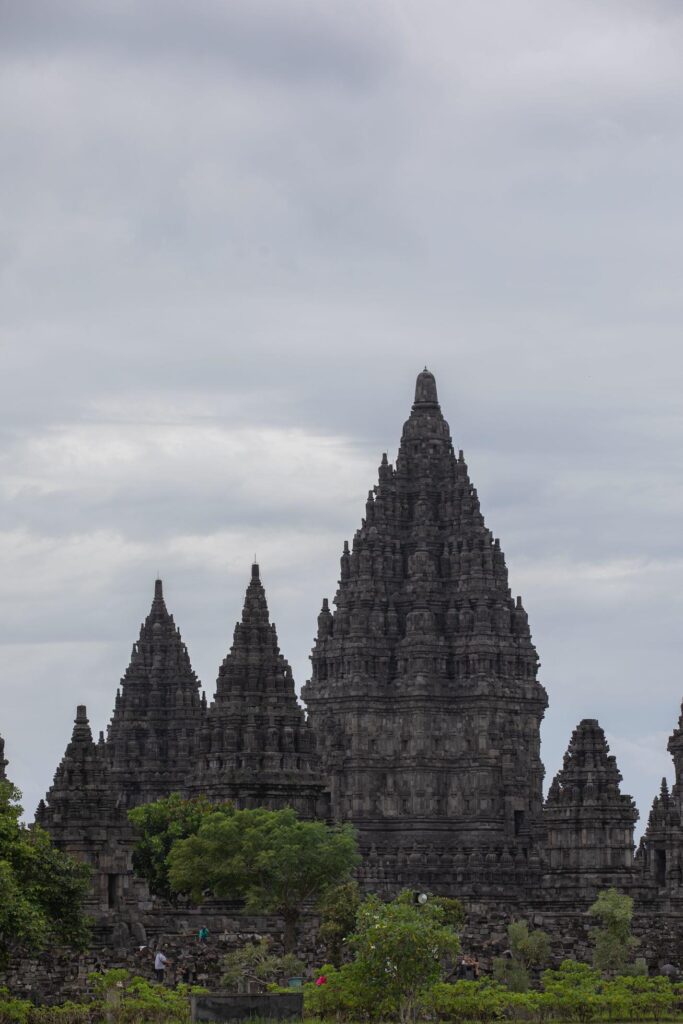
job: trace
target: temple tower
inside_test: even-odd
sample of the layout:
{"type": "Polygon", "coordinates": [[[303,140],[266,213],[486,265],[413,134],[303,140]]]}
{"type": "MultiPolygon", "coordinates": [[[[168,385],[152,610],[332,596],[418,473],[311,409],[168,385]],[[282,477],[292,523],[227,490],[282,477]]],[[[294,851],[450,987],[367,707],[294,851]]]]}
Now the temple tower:
{"type": "Polygon", "coordinates": [[[232,647],[219,669],[215,698],[209,708],[201,734],[198,768],[192,788],[217,801],[231,800],[241,807],[266,806],[274,810],[289,805],[307,818],[326,815],[325,789],[314,738],[296,698],[291,668],[279,649],[275,624],[270,622],[266,596],[260,578],[259,565],[253,564],[240,622],[236,623],[232,647]]]}
{"type": "Polygon", "coordinates": [[[425,872],[425,855],[437,860],[441,876],[450,874],[455,851],[467,858],[470,879],[483,878],[485,857],[526,861],[541,827],[543,769],[540,758],[540,725],[548,698],[536,678],[538,661],[521,599],[511,597],[505,560],[499,544],[486,527],[462,452],[455,456],[448,424],[441,413],[434,376],[425,369],[417,378],[413,408],[404,427],[395,468],[382,456],[378,483],[368,495],[365,516],[350,548],[345,543],[334,613],[324,600],[312,655],[312,677],[302,691],[330,778],[333,816],[357,824],[365,850],[395,873],[393,858],[399,859],[403,884],[419,883],[425,872]]]}
{"type": "Polygon", "coordinates": [[[8,762],[5,758],[4,753],[5,748],[5,744],[4,740],[0,735],[0,781],[6,781],[6,769],[8,762]]]}
{"type": "Polygon", "coordinates": [[[161,580],[157,580],[151,610],[141,627],[138,641],[133,646],[130,663],[116,696],[114,713],[109,726],[106,748],[111,765],[113,782],[130,807],[185,789],[195,764],[196,743],[204,712],[198,680],[192,668],[186,646],[165,604],[161,580]]]}
{"type": "Polygon", "coordinates": [[[683,820],[683,705],[682,705],[677,727],[674,730],[667,744],[667,748],[674,761],[675,781],[672,791],[672,798],[678,812],[680,820],[683,820]]]}
{"type": "Polygon", "coordinates": [[[673,890],[680,898],[683,884],[683,835],[679,810],[676,799],[669,791],[666,778],[663,777],[659,794],[654,798],[646,829],[639,844],[636,863],[640,869],[643,881],[659,896],[663,890],[673,890]]]}
{"type": "Polygon", "coordinates": [[[60,849],[90,864],[93,870],[92,893],[88,904],[91,912],[119,909],[127,896],[132,873],[132,833],[127,821],[122,796],[113,786],[111,770],[105,753],[103,736],[96,745],[93,740],[85,705],[78,705],[72,734],[45,801],[41,801],[36,812],[36,822],[48,830],[53,840],[60,849]]]}
{"type": "Polygon", "coordinates": [[[583,719],[573,733],[561,769],[552,782],[544,809],[544,820],[547,831],[547,851],[545,883],[548,890],[558,890],[557,900],[582,901],[595,899],[599,889],[610,886],[627,887],[633,882],[633,831],[638,815],[633,799],[621,793],[620,786],[622,779],[614,756],[610,754],[605,735],[597,720],[583,719]]]}
{"type": "Polygon", "coordinates": [[[647,902],[658,905],[660,909],[672,909],[674,903],[679,912],[683,909],[683,707],[678,724],[668,742],[668,750],[674,761],[675,783],[670,793],[667,782],[663,777],[659,795],[655,796],[650,813],[647,827],[639,845],[636,862],[644,888],[643,897],[647,902]]]}

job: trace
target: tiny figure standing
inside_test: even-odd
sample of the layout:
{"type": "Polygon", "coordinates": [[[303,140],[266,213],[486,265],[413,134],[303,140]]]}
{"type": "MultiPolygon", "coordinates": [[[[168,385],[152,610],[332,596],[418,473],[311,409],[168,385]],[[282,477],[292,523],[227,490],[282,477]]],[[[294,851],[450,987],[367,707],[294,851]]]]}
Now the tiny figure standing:
{"type": "Polygon", "coordinates": [[[169,962],[168,960],[161,950],[156,952],[154,967],[157,981],[163,984],[165,976],[166,967],[169,962]]]}
{"type": "Polygon", "coordinates": [[[209,929],[205,926],[201,926],[198,932],[198,939],[199,943],[206,943],[208,939],[209,933],[209,929]]]}

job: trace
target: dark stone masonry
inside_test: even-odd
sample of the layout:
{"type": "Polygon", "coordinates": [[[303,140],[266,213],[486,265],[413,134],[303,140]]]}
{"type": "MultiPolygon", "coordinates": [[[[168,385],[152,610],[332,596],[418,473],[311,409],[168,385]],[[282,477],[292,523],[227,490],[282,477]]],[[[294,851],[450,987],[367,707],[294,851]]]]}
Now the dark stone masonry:
{"type": "MultiPolygon", "coordinates": [[[[540,726],[549,699],[537,676],[539,661],[521,598],[512,595],[502,546],[486,526],[462,451],[456,453],[438,401],[434,376],[426,370],[418,375],[413,408],[404,426],[395,466],[384,456],[351,547],[345,542],[333,609],[325,598],[318,618],[311,677],[302,690],[308,718],[297,701],[291,669],[279,649],[258,567],[254,565],[231,649],[220,667],[214,700],[207,706],[181,636],[165,604],[160,580],[116,697],[108,733],[94,742],[83,705],[78,708],[72,738],[37,817],[61,847],[90,862],[95,872],[90,908],[99,942],[125,955],[143,943],[183,941],[199,920],[212,920],[238,943],[239,916],[219,904],[177,911],[152,898],[132,870],[133,836],[125,813],[130,807],[176,792],[234,801],[239,807],[292,805],[302,816],[354,822],[365,858],[358,874],[365,888],[388,894],[409,886],[461,897],[470,910],[470,944],[484,956],[505,941],[504,925],[512,917],[526,917],[552,931],[558,955],[583,949],[586,939],[586,910],[600,889],[613,885],[634,896],[643,952],[653,960],[678,958],[683,916],[683,714],[669,742],[676,778],[670,793],[664,779],[635,857],[633,832],[638,813],[632,799],[620,791],[621,776],[598,721],[584,718],[572,734],[562,767],[543,801],[540,726]],[[489,938],[472,926],[479,919],[489,938]]],[[[0,777],[6,764],[0,739],[0,777]]]]}

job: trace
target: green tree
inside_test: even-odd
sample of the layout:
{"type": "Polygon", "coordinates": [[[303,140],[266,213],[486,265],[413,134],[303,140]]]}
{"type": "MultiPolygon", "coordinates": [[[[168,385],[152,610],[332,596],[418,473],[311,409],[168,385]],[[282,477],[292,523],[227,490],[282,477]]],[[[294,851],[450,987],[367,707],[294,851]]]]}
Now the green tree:
{"type": "Polygon", "coordinates": [[[464,907],[461,901],[456,898],[437,896],[430,896],[429,899],[443,909],[444,913],[444,922],[450,927],[458,933],[464,925],[466,919],[466,915],[464,907]]]}
{"type": "Polygon", "coordinates": [[[517,921],[510,924],[507,929],[511,956],[507,958],[500,957],[494,959],[493,966],[494,979],[506,985],[512,992],[527,992],[530,983],[529,974],[530,968],[543,966],[548,960],[550,953],[550,940],[548,934],[540,930],[529,931],[527,921],[517,921]]]}
{"type": "Polygon", "coordinates": [[[230,811],[232,804],[213,804],[204,796],[191,799],[186,799],[176,792],[167,797],[135,808],[128,812],[129,819],[138,833],[136,845],[133,855],[133,866],[136,873],[147,881],[151,892],[173,902],[177,901],[177,894],[170,886],[168,874],[168,857],[174,842],[196,834],[207,816],[219,810],[230,811]]]}
{"type": "Polygon", "coordinates": [[[250,943],[228,954],[224,960],[224,974],[221,982],[229,989],[239,989],[245,981],[256,982],[265,989],[268,983],[273,983],[303,974],[305,965],[292,954],[277,956],[271,952],[271,941],[266,936],[257,943],[250,943]]]}
{"type": "Polygon", "coordinates": [[[460,948],[457,932],[447,924],[447,912],[438,900],[429,899],[422,906],[415,903],[413,893],[405,891],[391,902],[385,904],[377,896],[370,896],[360,905],[356,931],[349,941],[355,950],[354,975],[378,1001],[392,1003],[402,1022],[413,1020],[422,999],[431,986],[443,976],[447,963],[455,958],[460,948]]]}
{"type": "Polygon", "coordinates": [[[355,930],[358,910],[361,902],[358,882],[352,880],[330,888],[324,893],[318,905],[322,920],[318,935],[325,944],[328,958],[334,966],[340,966],[343,959],[345,939],[355,930]]]}
{"type": "Polygon", "coordinates": [[[350,825],[329,826],[319,821],[300,821],[291,807],[276,811],[257,808],[216,812],[206,818],[195,835],[175,842],[168,858],[170,885],[176,892],[189,892],[197,902],[207,888],[220,898],[244,898],[248,911],[280,913],[285,923],[284,946],[288,953],[294,948],[297,922],[306,901],[318,900],[327,888],[349,879],[351,872],[359,861],[355,832],[350,825]]]}
{"type": "Polygon", "coordinates": [[[20,823],[22,808],[19,803],[21,793],[10,783],[3,780],[0,784],[0,958],[4,960],[12,949],[39,950],[52,942],[85,949],[89,936],[89,925],[83,909],[83,903],[89,889],[90,871],[88,867],[56,849],[46,831],[37,825],[28,828],[20,823]]]}
{"type": "Polygon", "coordinates": [[[593,959],[594,966],[605,975],[610,976],[622,971],[630,959],[633,951],[639,941],[632,936],[631,927],[633,912],[633,902],[632,897],[619,893],[614,887],[601,892],[596,900],[589,909],[589,913],[600,922],[601,927],[591,929],[591,938],[594,944],[593,959]]]}

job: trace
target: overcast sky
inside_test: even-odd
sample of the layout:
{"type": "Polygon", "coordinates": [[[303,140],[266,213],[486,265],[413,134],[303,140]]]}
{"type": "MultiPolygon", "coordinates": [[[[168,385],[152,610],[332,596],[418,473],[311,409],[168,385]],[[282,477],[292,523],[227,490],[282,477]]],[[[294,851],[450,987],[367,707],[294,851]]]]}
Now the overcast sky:
{"type": "Polygon", "coordinates": [[[678,0],[444,0],[309,0],[144,0],[0,0],[0,638],[1,734],[29,815],[45,791],[70,735],[76,703],[86,702],[94,730],[104,729],[158,574],[208,696],[240,610],[253,553],[257,554],[283,651],[302,685],[321,597],[334,595],[342,543],[357,528],[383,450],[394,459],[417,373],[425,363],[434,371],[456,447],[463,447],[487,522],[506,552],[512,589],[524,598],[550,698],[541,747],[549,784],[578,720],[599,717],[644,820],[662,774],[673,775],[665,743],[678,718],[683,690],[682,417],[683,7],[678,0]]]}

